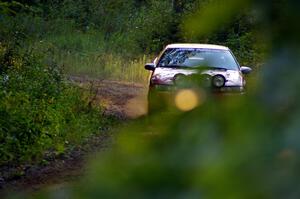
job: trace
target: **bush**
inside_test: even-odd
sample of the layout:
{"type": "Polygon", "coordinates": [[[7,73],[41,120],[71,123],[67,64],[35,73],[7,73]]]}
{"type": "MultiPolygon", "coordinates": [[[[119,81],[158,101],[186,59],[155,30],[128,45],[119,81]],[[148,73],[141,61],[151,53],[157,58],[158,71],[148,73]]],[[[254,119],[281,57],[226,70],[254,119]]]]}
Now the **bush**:
{"type": "Polygon", "coordinates": [[[9,46],[2,44],[0,47],[0,63],[1,67],[0,84],[0,165],[15,162],[20,162],[37,159],[43,156],[46,150],[51,149],[62,152],[62,148],[68,143],[78,142],[89,135],[93,133],[97,132],[101,117],[98,110],[89,107],[87,101],[83,100],[82,93],[79,89],[66,83],[59,67],[53,63],[46,65],[42,63],[42,58],[36,56],[30,53],[21,53],[15,49],[10,49],[9,46]]]}

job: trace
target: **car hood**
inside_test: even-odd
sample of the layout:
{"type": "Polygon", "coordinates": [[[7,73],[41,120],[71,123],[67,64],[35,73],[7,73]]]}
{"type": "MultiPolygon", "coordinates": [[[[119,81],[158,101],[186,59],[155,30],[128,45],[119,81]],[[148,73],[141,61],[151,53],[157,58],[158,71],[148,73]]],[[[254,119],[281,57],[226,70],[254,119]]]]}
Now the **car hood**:
{"type": "Polygon", "coordinates": [[[226,70],[215,69],[201,70],[201,71],[193,69],[187,69],[169,68],[157,67],[153,73],[153,74],[151,78],[151,83],[154,84],[158,84],[173,85],[174,83],[174,77],[179,74],[185,75],[188,76],[194,74],[200,74],[212,76],[212,77],[216,75],[221,75],[225,77],[226,81],[225,86],[244,86],[244,82],[243,77],[240,71],[236,70],[226,70]]]}

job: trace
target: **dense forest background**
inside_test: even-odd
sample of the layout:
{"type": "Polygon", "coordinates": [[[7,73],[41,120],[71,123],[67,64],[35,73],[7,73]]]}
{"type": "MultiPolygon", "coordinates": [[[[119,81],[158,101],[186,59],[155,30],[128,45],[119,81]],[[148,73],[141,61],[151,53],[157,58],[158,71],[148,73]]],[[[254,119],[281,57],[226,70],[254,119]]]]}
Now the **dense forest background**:
{"type": "Polygon", "coordinates": [[[244,64],[256,65],[259,60],[259,54],[261,48],[257,48],[258,43],[255,34],[255,14],[250,10],[242,10],[235,15],[233,20],[228,24],[220,26],[217,31],[212,34],[202,36],[188,35],[184,29],[184,20],[197,10],[202,9],[211,1],[205,0],[171,0],[167,1],[149,0],[145,1],[133,0],[122,1],[118,0],[110,1],[106,0],[102,1],[92,0],[83,1],[63,0],[53,1],[12,1],[15,3],[2,3],[2,10],[9,14],[9,23],[2,24],[3,28],[7,30],[13,29],[21,35],[8,35],[13,36],[22,36],[47,43],[46,47],[51,48],[51,43],[53,46],[51,50],[64,50],[73,53],[79,51],[89,53],[93,50],[99,53],[117,53],[132,58],[136,58],[143,54],[154,54],[159,52],[165,44],[176,42],[190,42],[223,44],[232,48],[244,64]]]}

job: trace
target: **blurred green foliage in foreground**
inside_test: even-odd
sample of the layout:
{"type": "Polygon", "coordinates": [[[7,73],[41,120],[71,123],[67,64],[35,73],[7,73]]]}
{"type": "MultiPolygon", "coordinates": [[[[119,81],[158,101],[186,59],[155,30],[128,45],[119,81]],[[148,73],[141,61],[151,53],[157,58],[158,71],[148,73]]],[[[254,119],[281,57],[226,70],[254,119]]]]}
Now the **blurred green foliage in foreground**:
{"type": "MultiPolygon", "coordinates": [[[[246,4],[231,0],[225,4],[232,7],[219,6],[215,1],[207,6],[207,11],[192,20],[196,20],[201,24],[213,27],[220,22],[209,16],[213,13],[219,16],[215,19],[221,19],[223,15],[228,20],[232,19],[231,14],[227,13],[246,8],[252,10],[256,17],[257,22],[261,27],[259,34],[267,39],[270,46],[270,55],[261,71],[257,71],[260,75],[250,83],[249,88],[255,84],[255,89],[250,89],[247,95],[217,98],[208,96],[203,104],[191,112],[178,112],[170,115],[163,113],[136,122],[121,132],[112,151],[99,155],[98,159],[93,161],[89,168],[89,174],[76,186],[70,189],[50,194],[52,198],[68,197],[73,198],[296,198],[300,198],[299,175],[300,125],[299,121],[300,113],[300,96],[299,92],[300,86],[299,74],[300,70],[300,29],[297,21],[299,17],[300,2],[292,0],[280,1],[250,1],[246,4]]],[[[197,30],[196,24],[192,27],[186,26],[191,30],[197,30]]],[[[197,34],[204,34],[199,27],[197,34]]]]}

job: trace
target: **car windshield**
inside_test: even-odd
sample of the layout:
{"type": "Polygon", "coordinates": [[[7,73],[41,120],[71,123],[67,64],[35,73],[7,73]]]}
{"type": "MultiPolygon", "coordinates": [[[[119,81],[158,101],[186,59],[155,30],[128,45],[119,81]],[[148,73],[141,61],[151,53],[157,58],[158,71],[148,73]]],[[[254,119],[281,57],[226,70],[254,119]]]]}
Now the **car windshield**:
{"type": "Polygon", "coordinates": [[[165,51],[160,60],[157,67],[180,68],[192,68],[190,69],[199,68],[211,68],[231,70],[238,70],[238,65],[232,54],[229,50],[202,49],[196,48],[170,48],[165,51]]]}

